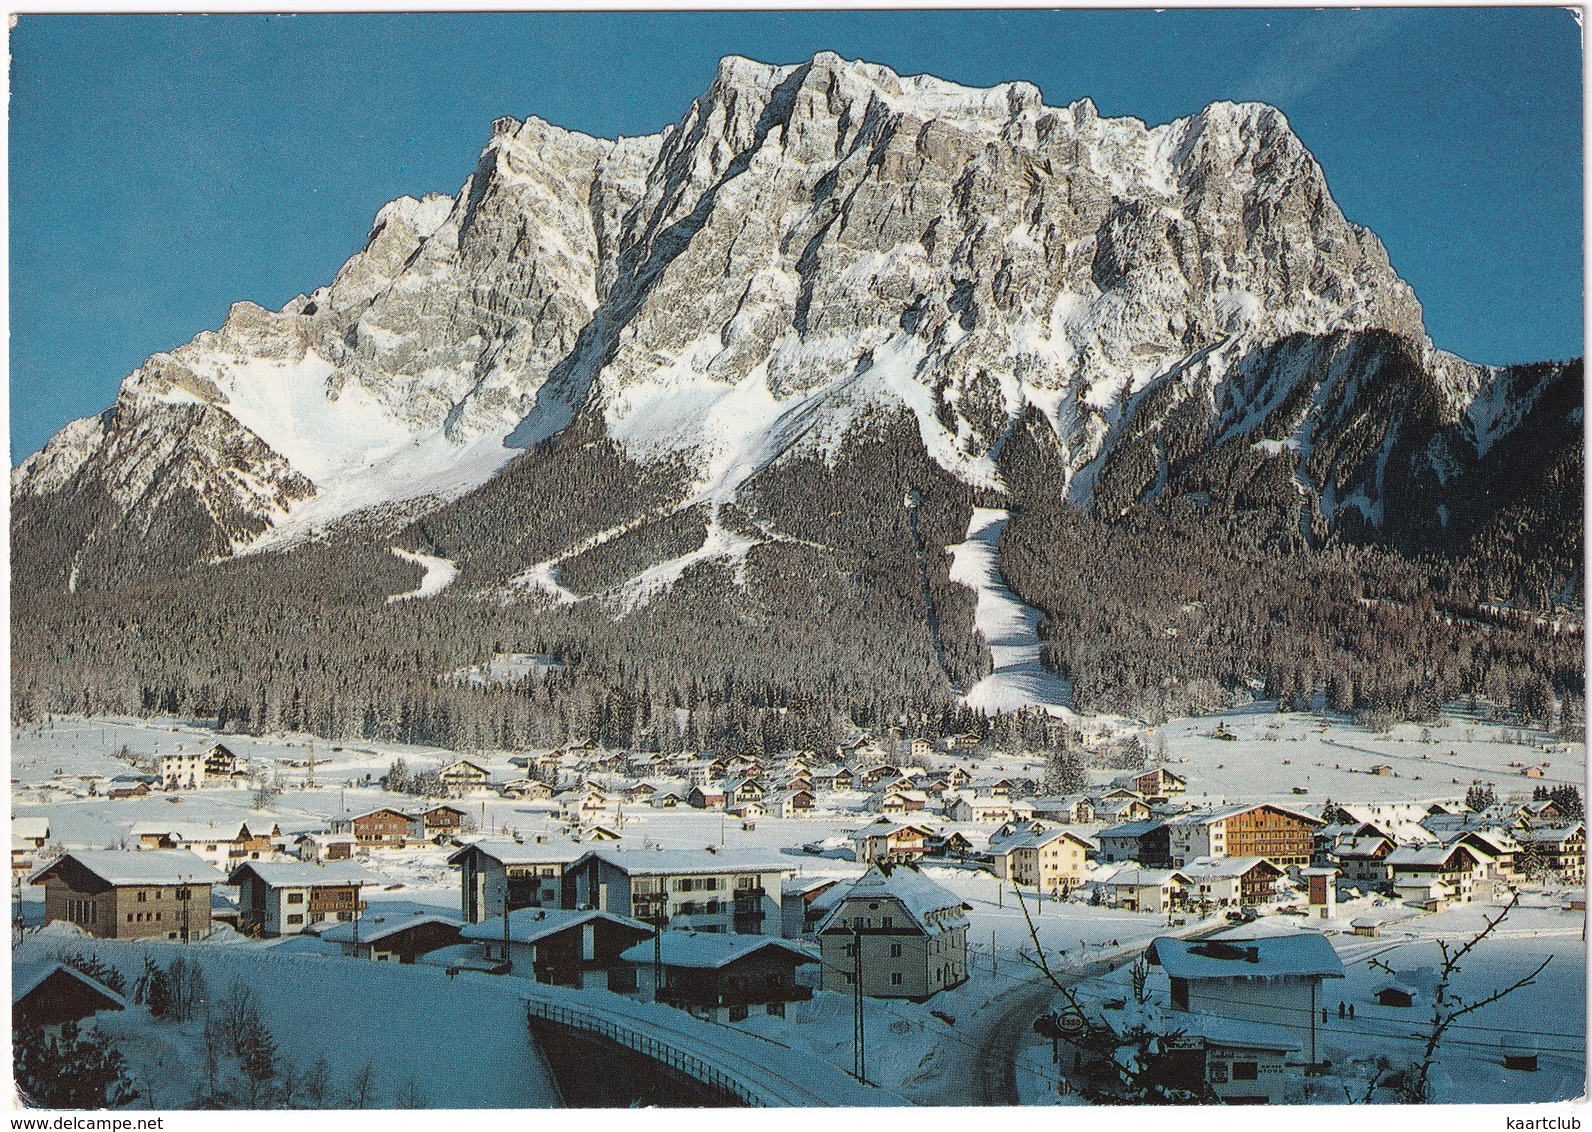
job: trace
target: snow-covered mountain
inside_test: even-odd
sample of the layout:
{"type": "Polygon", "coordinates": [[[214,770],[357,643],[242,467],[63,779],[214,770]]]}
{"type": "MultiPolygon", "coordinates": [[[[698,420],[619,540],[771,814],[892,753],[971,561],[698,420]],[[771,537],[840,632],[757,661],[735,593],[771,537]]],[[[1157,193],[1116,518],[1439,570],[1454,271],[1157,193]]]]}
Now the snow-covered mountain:
{"type": "MultiPolygon", "coordinates": [[[[730,57],[680,121],[654,136],[601,141],[533,119],[503,119],[456,197],[401,198],[380,209],[366,246],[326,285],[274,312],[239,302],[220,329],[147,360],[101,417],[72,423],[12,473],[19,584],[40,589],[108,586],[131,564],[168,568],[285,546],[326,530],[394,529],[436,512],[441,530],[482,488],[565,499],[538,480],[551,447],[595,446],[648,488],[634,504],[611,500],[559,539],[532,539],[474,583],[569,601],[558,565],[645,527],[672,523],[655,552],[630,554],[629,602],[703,560],[735,561],[775,535],[760,475],[813,460],[839,467],[844,447],[883,416],[910,413],[923,454],[955,481],[1020,506],[1038,490],[1007,449],[1016,435],[1055,472],[1041,492],[1114,517],[1142,499],[1264,491],[1296,510],[1304,539],[1336,530],[1439,538],[1457,504],[1443,492],[1474,473],[1568,375],[1562,365],[1487,370],[1433,348],[1417,301],[1374,235],[1343,217],[1317,164],[1275,108],[1222,102],[1162,126],[1101,117],[1088,100],[1053,108],[1026,82],[978,90],[823,53],[796,67],[730,57]]],[[[1545,428],[1577,430],[1579,397],[1545,428]]]]}

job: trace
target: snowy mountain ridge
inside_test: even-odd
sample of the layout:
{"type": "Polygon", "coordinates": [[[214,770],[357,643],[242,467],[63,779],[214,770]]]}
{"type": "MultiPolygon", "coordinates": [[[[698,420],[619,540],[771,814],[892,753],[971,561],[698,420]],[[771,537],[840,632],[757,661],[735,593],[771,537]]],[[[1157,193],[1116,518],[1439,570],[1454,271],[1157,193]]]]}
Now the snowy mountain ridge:
{"type": "MultiPolygon", "coordinates": [[[[1356,334],[1387,331],[1432,378],[1434,420],[1469,433],[1460,453],[1433,453],[1434,464],[1476,458],[1529,411],[1548,379],[1514,382],[1436,350],[1423,332],[1420,307],[1374,235],[1342,216],[1317,164],[1275,108],[1223,102],[1161,126],[1101,117],[1089,100],[1050,108],[1027,82],[979,90],[822,53],[800,66],[772,66],[731,56],[680,122],[651,137],[599,140],[533,119],[498,118],[477,167],[454,197],[399,198],[379,210],[365,247],[326,285],[274,312],[239,302],[219,329],[151,359],[125,381],[112,411],[69,425],[13,472],[13,498],[96,509],[95,538],[173,525],[198,559],[280,547],[368,512],[412,518],[477,489],[521,454],[584,420],[640,464],[677,461],[690,470],[678,506],[712,505],[709,539],[737,548],[717,526],[717,510],[770,465],[802,452],[831,456],[872,408],[904,405],[933,461],[969,485],[1003,491],[1002,446],[1030,411],[1047,421],[1071,501],[1095,507],[1102,475],[1124,493],[1123,444],[1149,444],[1164,470],[1174,414],[1199,405],[1209,438],[1252,434],[1275,457],[1298,458],[1333,413],[1352,412],[1356,334]]],[[[1311,486],[1375,518],[1377,483],[1311,486]]],[[[1132,499],[1161,491],[1165,471],[1130,483],[1132,499]]]]}

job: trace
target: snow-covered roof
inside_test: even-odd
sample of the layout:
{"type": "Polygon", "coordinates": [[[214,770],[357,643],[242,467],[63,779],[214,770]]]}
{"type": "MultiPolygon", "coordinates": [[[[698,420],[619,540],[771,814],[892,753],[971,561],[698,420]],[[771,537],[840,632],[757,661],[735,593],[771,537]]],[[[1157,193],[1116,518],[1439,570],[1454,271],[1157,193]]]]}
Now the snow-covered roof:
{"type": "Polygon", "coordinates": [[[917,926],[931,936],[969,924],[965,912],[969,909],[960,897],[934,882],[910,865],[875,864],[860,878],[842,892],[816,930],[823,932],[847,902],[854,900],[874,900],[893,899],[901,905],[917,926]]]}
{"type": "Polygon", "coordinates": [[[1242,803],[1210,809],[1197,810],[1170,820],[1168,824],[1182,826],[1211,824],[1262,808],[1270,809],[1293,817],[1318,828],[1324,824],[1320,819],[1302,811],[1270,802],[1263,803],[1242,803]]]}
{"type": "Polygon", "coordinates": [[[1241,858],[1226,858],[1202,859],[1183,866],[1180,871],[1191,880],[1207,878],[1217,879],[1242,876],[1257,866],[1262,866],[1278,874],[1283,872],[1264,857],[1243,857],[1241,858]]]}
{"type": "Polygon", "coordinates": [[[996,842],[992,837],[990,847],[993,852],[1004,854],[1023,849],[1038,849],[1064,839],[1070,839],[1091,850],[1097,848],[1094,842],[1072,830],[1064,829],[1037,831],[1029,830],[1015,833],[996,842]]]}
{"type": "Polygon", "coordinates": [[[1520,842],[1549,843],[1555,843],[1566,840],[1583,831],[1583,827],[1579,822],[1572,825],[1548,828],[1527,829],[1519,831],[1516,836],[1520,842]]]}
{"type": "Polygon", "coordinates": [[[895,820],[887,817],[881,817],[851,834],[851,839],[856,840],[887,836],[893,833],[904,831],[915,831],[926,836],[931,835],[935,832],[933,827],[919,822],[895,820]]]}
{"type": "Polygon", "coordinates": [[[581,860],[599,859],[631,876],[649,875],[706,874],[745,872],[795,872],[795,865],[775,852],[753,848],[737,848],[690,850],[623,849],[613,847],[589,851],[581,860]]]}
{"type": "Polygon", "coordinates": [[[458,864],[473,850],[505,866],[544,864],[569,864],[588,852],[588,847],[567,839],[557,839],[539,843],[533,842],[522,843],[507,839],[481,839],[466,845],[448,857],[447,864],[458,864]]]}
{"type": "Polygon", "coordinates": [[[1472,862],[1476,859],[1473,852],[1468,847],[1457,844],[1446,846],[1441,845],[1420,847],[1410,846],[1402,846],[1392,851],[1383,861],[1394,868],[1409,867],[1420,869],[1435,869],[1447,867],[1455,854],[1463,854],[1471,857],[1472,862]]]}
{"type": "Polygon", "coordinates": [[[240,865],[231,872],[228,883],[237,884],[244,872],[252,872],[260,881],[273,888],[304,886],[360,884],[375,881],[379,879],[359,865],[345,861],[322,864],[300,861],[267,862],[250,861],[240,865]]]}
{"type": "Polygon", "coordinates": [[[1180,1028],[1187,1034],[1202,1037],[1207,1046],[1217,1046],[1232,1049],[1252,1049],[1287,1052],[1302,1050],[1301,1041],[1287,1028],[1272,1024],[1199,1012],[1174,1014],[1180,1028]]]}
{"type": "MultiPolygon", "coordinates": [[[[511,942],[528,944],[591,921],[600,920],[634,929],[650,936],[654,928],[637,920],[600,910],[580,910],[525,908],[512,910],[509,915],[509,937],[511,942]]],[[[462,939],[488,941],[501,940],[503,936],[503,917],[495,916],[477,923],[464,925],[460,935],[462,939]]]]}
{"type": "Polygon", "coordinates": [[[1380,848],[1392,844],[1388,837],[1363,835],[1342,838],[1335,845],[1333,851],[1338,857],[1367,858],[1373,857],[1380,848]]]}
{"type": "Polygon", "coordinates": [[[1168,884],[1188,884],[1188,879],[1180,870],[1153,869],[1134,867],[1125,867],[1107,877],[1100,879],[1097,883],[1112,887],[1158,887],[1168,884]]]}
{"type": "Polygon", "coordinates": [[[139,885],[218,884],[226,883],[226,877],[188,850],[89,850],[71,851],[54,861],[41,866],[29,877],[30,883],[38,883],[38,878],[70,859],[111,886],[139,885]]]}
{"type": "Polygon", "coordinates": [[[1100,830],[1095,837],[1100,839],[1109,838],[1132,838],[1137,839],[1167,823],[1160,819],[1146,819],[1123,823],[1100,830]]]}
{"type": "Polygon", "coordinates": [[[123,996],[89,976],[69,965],[58,961],[14,961],[12,965],[11,1001],[14,1006],[57,971],[62,971],[113,1002],[117,1009],[125,1009],[129,1004],[123,996]]]}
{"type": "MultiPolygon", "coordinates": [[[[659,936],[657,952],[663,965],[699,969],[718,969],[767,949],[781,950],[796,956],[799,962],[819,962],[819,956],[812,949],[778,937],[708,933],[689,931],[664,931],[659,936]]],[[[655,956],[654,942],[648,939],[622,952],[620,959],[639,964],[653,963],[655,956]]]]}
{"type": "Polygon", "coordinates": [[[15,836],[33,839],[48,839],[50,829],[48,819],[41,817],[29,816],[25,817],[13,817],[12,822],[12,831],[15,836]]]}
{"type": "Polygon", "coordinates": [[[426,913],[402,915],[365,915],[357,922],[340,922],[322,933],[321,938],[338,943],[351,943],[357,941],[361,943],[373,943],[411,928],[428,924],[433,924],[460,927],[462,922],[456,917],[439,914],[426,913]]]}
{"type": "Polygon", "coordinates": [[[1323,936],[1308,932],[1299,932],[1289,936],[1194,941],[1165,937],[1157,938],[1146,952],[1150,961],[1162,965],[1170,976],[1191,979],[1222,979],[1242,977],[1290,975],[1329,977],[1344,977],[1343,965],[1331,943],[1323,936]]]}

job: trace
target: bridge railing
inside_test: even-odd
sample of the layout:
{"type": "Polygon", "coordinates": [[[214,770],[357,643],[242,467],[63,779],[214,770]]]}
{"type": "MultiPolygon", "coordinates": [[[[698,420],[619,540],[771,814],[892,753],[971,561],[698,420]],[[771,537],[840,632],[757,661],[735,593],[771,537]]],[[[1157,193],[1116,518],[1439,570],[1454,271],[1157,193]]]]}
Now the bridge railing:
{"type": "MultiPolygon", "coordinates": [[[[694,1079],[735,1097],[752,1107],[766,1107],[770,1099],[709,1060],[682,1050],[651,1035],[611,1020],[556,1004],[529,999],[526,1003],[528,1019],[538,1019],[593,1033],[670,1067],[694,1079]]],[[[775,1103],[793,1103],[789,1098],[776,1098],[775,1103]]]]}

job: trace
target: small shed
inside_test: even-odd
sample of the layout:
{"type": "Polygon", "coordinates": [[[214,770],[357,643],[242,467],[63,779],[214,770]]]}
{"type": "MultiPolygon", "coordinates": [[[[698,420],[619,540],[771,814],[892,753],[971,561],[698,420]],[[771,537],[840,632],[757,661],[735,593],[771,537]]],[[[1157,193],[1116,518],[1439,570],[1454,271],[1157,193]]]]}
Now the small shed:
{"type": "Polygon", "coordinates": [[[122,996],[91,977],[62,962],[13,962],[12,971],[12,991],[13,1019],[20,1023],[44,1027],[59,1026],[67,1022],[78,1022],[101,1011],[126,1009],[127,1001],[122,996]]]}
{"type": "Polygon", "coordinates": [[[1381,985],[1374,993],[1373,997],[1378,1004],[1385,1007],[1408,1008],[1413,1006],[1418,993],[1414,988],[1400,982],[1389,982],[1381,985]]]}

